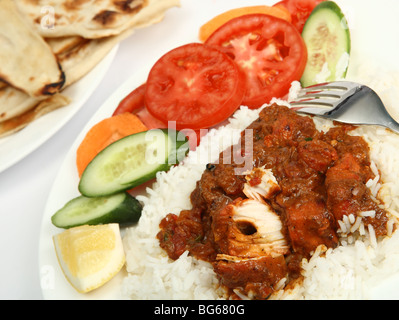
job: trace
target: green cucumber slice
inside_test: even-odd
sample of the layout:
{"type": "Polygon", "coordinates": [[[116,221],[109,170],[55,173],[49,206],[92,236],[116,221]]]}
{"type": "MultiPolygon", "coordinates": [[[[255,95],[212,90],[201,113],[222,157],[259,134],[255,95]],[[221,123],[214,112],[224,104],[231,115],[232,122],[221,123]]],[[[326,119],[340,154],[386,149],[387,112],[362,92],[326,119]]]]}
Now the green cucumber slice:
{"type": "Polygon", "coordinates": [[[107,197],[89,198],[82,196],[75,198],[70,201],[53,215],[51,219],[52,223],[57,227],[66,229],[83,225],[92,225],[114,223],[118,223],[122,225],[134,223],[138,221],[141,215],[142,209],[142,205],[135,198],[124,192],[107,197]]]}
{"type": "Polygon", "coordinates": [[[133,188],[141,184],[154,178],[159,171],[165,171],[182,160],[188,151],[189,147],[186,136],[182,133],[175,130],[167,129],[154,129],[125,137],[113,143],[100,152],[88,165],[82,175],[79,185],[79,190],[81,194],[87,197],[97,197],[110,195],[133,188]]]}
{"type": "Polygon", "coordinates": [[[303,75],[301,79],[302,86],[305,87],[324,82],[329,82],[345,78],[349,61],[349,56],[351,48],[351,39],[347,21],[339,6],[335,2],[329,1],[325,1],[316,6],[306,22],[302,34],[302,36],[307,46],[308,52],[308,61],[303,75]]]}

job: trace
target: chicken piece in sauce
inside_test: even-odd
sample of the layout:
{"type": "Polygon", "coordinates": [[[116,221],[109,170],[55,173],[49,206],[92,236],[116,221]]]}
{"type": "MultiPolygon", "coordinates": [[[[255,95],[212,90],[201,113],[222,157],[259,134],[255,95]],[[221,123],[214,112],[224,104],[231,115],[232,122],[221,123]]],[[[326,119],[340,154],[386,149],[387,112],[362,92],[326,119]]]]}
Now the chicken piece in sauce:
{"type": "Polygon", "coordinates": [[[246,129],[253,131],[253,144],[248,151],[242,144],[243,154],[252,155],[254,169],[244,175],[236,175],[234,169],[243,165],[232,163],[223,163],[221,154],[218,164],[208,165],[191,196],[192,209],[183,211],[179,216],[170,214],[162,220],[158,237],[160,244],[172,259],[176,259],[187,249],[193,256],[211,263],[222,284],[230,290],[239,289],[241,293],[256,299],[266,299],[282,282],[289,283],[300,276],[300,263],[303,258],[309,258],[319,245],[334,249],[339,244],[337,220],[348,214],[357,214],[363,210],[376,210],[376,218],[368,218],[366,222],[372,224],[378,236],[386,235],[387,213],[375,204],[365,183],[374,176],[370,169],[369,148],[363,138],[348,135],[354,126],[340,125],[324,133],[317,130],[311,118],[298,115],[287,107],[273,105],[261,111],[259,118],[246,129]]]}
{"type": "Polygon", "coordinates": [[[252,199],[238,199],[226,206],[214,219],[213,223],[214,241],[220,252],[225,255],[247,258],[256,258],[264,256],[276,256],[286,254],[289,250],[284,234],[282,233],[283,227],[282,223],[279,217],[268,205],[252,199]]]}
{"type": "Polygon", "coordinates": [[[264,199],[270,199],[281,190],[279,185],[273,174],[272,170],[267,170],[263,167],[261,168],[256,168],[246,174],[245,178],[247,182],[245,183],[244,187],[243,192],[248,198],[256,200],[260,202],[264,202],[264,199]]]}
{"type": "Polygon", "coordinates": [[[214,264],[215,273],[219,275],[222,284],[228,288],[232,289],[237,288],[241,289],[243,293],[254,299],[267,299],[274,291],[280,280],[285,280],[288,271],[284,256],[281,255],[276,257],[266,256],[254,259],[240,259],[236,261],[221,260],[214,264]]]}

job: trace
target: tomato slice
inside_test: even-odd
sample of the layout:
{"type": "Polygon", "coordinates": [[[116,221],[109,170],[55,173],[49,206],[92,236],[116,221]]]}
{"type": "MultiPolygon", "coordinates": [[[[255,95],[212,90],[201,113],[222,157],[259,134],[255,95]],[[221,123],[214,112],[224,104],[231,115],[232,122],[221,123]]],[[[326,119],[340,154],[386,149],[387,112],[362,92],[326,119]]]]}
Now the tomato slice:
{"type": "MultiPolygon", "coordinates": [[[[145,92],[146,84],[144,84],[135,89],[120,102],[118,106],[114,111],[113,116],[126,112],[135,114],[142,122],[148,129],[168,128],[168,125],[160,120],[152,116],[148,111],[145,105],[145,92]]],[[[194,151],[199,144],[201,137],[207,132],[198,130],[186,129],[182,130],[186,135],[189,140],[190,149],[194,151]]]]}
{"type": "Polygon", "coordinates": [[[175,120],[177,129],[196,129],[212,127],[223,121],[233,114],[236,109],[240,106],[245,92],[245,78],[233,60],[219,50],[200,43],[191,43],[172,50],[164,55],[155,64],[148,75],[145,97],[145,102],[148,110],[154,117],[166,122],[175,120]]]}
{"type": "Polygon", "coordinates": [[[145,97],[146,83],[142,84],[142,85],[135,89],[120,102],[118,106],[112,115],[116,115],[127,112],[132,113],[139,117],[140,119],[148,129],[163,128],[167,128],[167,124],[156,118],[151,115],[146,108],[145,103],[145,97]]]}
{"type": "Polygon", "coordinates": [[[291,23],[269,15],[259,14],[251,14],[232,19],[217,30],[206,41],[206,45],[217,47],[234,59],[246,75],[246,93],[242,104],[252,108],[257,108],[268,102],[274,97],[280,98],[287,94],[292,82],[301,78],[307,62],[307,51],[306,46],[300,34],[291,23]]]}
{"type": "Polygon", "coordinates": [[[145,99],[144,101],[146,84],[145,83],[135,89],[121,101],[116,109],[112,115],[116,115],[127,112],[132,113],[137,110],[145,106],[145,99]]]}
{"type": "Polygon", "coordinates": [[[260,5],[256,6],[253,6],[237,8],[226,11],[218,15],[201,26],[199,33],[199,40],[205,42],[210,35],[225,23],[234,18],[245,15],[258,13],[271,15],[282,19],[291,22],[291,14],[285,7],[281,6],[274,6],[272,7],[264,5],[260,5]]]}
{"type": "Polygon", "coordinates": [[[291,17],[292,23],[297,29],[301,33],[306,22],[308,18],[313,10],[317,5],[326,0],[284,0],[275,4],[274,7],[280,7],[287,9],[291,13],[291,17]]]}

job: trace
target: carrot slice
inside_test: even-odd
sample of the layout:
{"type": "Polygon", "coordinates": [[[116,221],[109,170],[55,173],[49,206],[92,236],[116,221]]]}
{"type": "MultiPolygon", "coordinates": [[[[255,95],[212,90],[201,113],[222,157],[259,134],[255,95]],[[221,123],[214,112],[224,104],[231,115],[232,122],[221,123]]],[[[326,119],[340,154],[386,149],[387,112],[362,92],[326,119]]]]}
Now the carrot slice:
{"type": "Polygon", "coordinates": [[[86,167],[98,153],[110,144],[126,136],[143,131],[147,130],[147,128],[140,120],[137,116],[130,113],[123,113],[118,115],[107,118],[94,125],[88,132],[78,148],[76,154],[76,163],[79,175],[81,176],[86,167]]]}
{"type": "Polygon", "coordinates": [[[200,28],[199,35],[199,40],[205,42],[210,35],[220,27],[230,20],[237,17],[249,14],[253,14],[258,13],[271,15],[278,18],[291,22],[291,16],[289,12],[286,8],[282,7],[273,7],[261,5],[259,6],[254,6],[238,8],[227,11],[215,17],[206,23],[200,28]]]}

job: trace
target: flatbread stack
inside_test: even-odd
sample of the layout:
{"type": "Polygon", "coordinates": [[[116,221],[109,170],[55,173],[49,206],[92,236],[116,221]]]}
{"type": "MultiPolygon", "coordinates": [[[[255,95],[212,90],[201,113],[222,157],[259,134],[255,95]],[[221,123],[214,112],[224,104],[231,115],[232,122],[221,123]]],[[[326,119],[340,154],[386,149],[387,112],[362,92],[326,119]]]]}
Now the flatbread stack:
{"type": "Polygon", "coordinates": [[[180,4],[178,0],[0,0],[0,138],[20,130],[36,119],[49,112],[67,105],[72,101],[62,91],[83,77],[103,59],[117,43],[128,37],[133,31],[161,21],[166,10],[180,4]]]}

